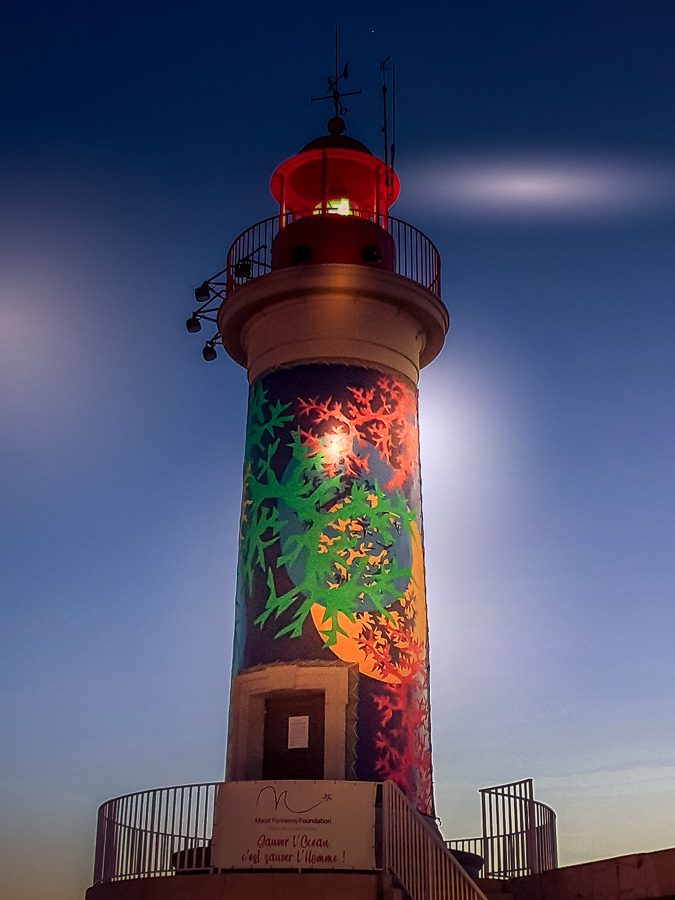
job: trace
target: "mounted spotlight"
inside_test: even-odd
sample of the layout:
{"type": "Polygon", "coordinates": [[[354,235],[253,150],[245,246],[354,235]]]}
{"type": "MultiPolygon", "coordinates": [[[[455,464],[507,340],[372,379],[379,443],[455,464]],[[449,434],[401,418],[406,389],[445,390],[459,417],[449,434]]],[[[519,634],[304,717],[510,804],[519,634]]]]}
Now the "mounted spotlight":
{"type": "Polygon", "coordinates": [[[186,328],[188,332],[192,334],[197,333],[201,331],[201,323],[195,313],[191,317],[186,320],[186,328]]]}
{"type": "Polygon", "coordinates": [[[209,301],[210,297],[210,288],[208,282],[205,282],[195,289],[194,293],[196,301],[201,304],[209,301]]]}
{"type": "Polygon", "coordinates": [[[217,353],[215,349],[215,340],[208,340],[203,349],[202,354],[205,361],[214,361],[217,357],[217,353]]]}
{"type": "Polygon", "coordinates": [[[234,264],[234,276],[237,278],[249,278],[252,274],[252,269],[251,260],[245,259],[234,264]]]}

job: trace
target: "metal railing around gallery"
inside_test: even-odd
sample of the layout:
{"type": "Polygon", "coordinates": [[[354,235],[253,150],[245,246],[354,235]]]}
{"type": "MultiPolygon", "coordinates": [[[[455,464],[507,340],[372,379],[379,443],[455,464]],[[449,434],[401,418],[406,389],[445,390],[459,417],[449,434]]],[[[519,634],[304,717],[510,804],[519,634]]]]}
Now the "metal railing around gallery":
{"type": "MultiPolygon", "coordinates": [[[[118,797],[103,804],[99,810],[93,884],[132,879],[172,875],[190,872],[212,872],[210,861],[210,844],[218,783],[207,783],[151,790],[118,797]]],[[[377,828],[378,862],[392,886],[402,886],[413,900],[424,900],[432,896],[438,900],[486,900],[484,896],[448,851],[443,841],[421,817],[393,781],[378,785],[382,810],[381,823],[377,828]]]]}
{"type": "Polygon", "coordinates": [[[207,783],[157,789],[129,794],[108,801],[100,807],[98,814],[94,872],[94,883],[173,874],[177,871],[191,871],[208,869],[216,792],[218,783],[207,783]]]}
{"type": "MultiPolygon", "coordinates": [[[[395,272],[423,286],[435,295],[440,296],[440,256],[435,246],[426,235],[412,225],[391,216],[378,216],[378,224],[392,236],[395,246],[395,272]]],[[[278,215],[252,225],[238,236],[228,251],[225,269],[219,275],[225,275],[225,293],[229,294],[232,289],[250,279],[271,271],[272,243],[280,229],[299,217],[287,214],[282,221],[278,215]]]]}
{"type": "Polygon", "coordinates": [[[450,849],[474,853],[484,859],[483,877],[505,879],[543,872],[558,867],[557,848],[556,815],[550,807],[534,799],[533,779],[519,781],[480,790],[483,837],[449,841],[447,845],[450,849]]]}

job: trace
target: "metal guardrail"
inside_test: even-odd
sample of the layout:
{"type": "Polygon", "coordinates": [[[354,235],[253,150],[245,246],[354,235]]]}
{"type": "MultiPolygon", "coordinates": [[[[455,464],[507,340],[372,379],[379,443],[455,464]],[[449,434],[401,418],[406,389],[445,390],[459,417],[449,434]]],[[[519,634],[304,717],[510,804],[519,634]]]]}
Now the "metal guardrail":
{"type": "Polygon", "coordinates": [[[413,900],[485,900],[485,896],[448,851],[445,844],[422,819],[400,790],[391,782],[384,782],[383,787],[383,867],[399,882],[413,900]]]}
{"type": "MultiPolygon", "coordinates": [[[[454,850],[471,853],[479,856],[485,860],[484,840],[481,836],[474,838],[469,838],[445,841],[446,845],[451,851],[454,850]]],[[[485,872],[481,872],[481,875],[485,875],[485,872]]]]}
{"type": "MultiPolygon", "coordinates": [[[[93,884],[198,871],[211,872],[210,846],[218,782],[150,790],[115,798],[103,804],[99,809],[93,884]]],[[[448,851],[443,841],[421,817],[393,781],[381,784],[382,809],[381,824],[377,826],[378,865],[385,871],[385,882],[392,886],[402,886],[414,900],[487,900],[448,851]]]]}
{"type": "Polygon", "coordinates": [[[535,849],[536,857],[535,864],[536,872],[541,872],[557,868],[558,864],[556,813],[550,807],[538,801],[534,801],[535,822],[534,826],[535,834],[535,849]]]}
{"type": "Polygon", "coordinates": [[[543,872],[558,867],[556,823],[556,814],[550,807],[534,799],[532,778],[481,790],[481,804],[483,837],[448,841],[448,849],[466,851],[478,854],[486,861],[482,876],[490,878],[506,879],[543,872]]]}
{"type": "Polygon", "coordinates": [[[134,793],[110,800],[99,807],[98,816],[93,883],[173,874],[177,871],[191,871],[207,869],[210,864],[210,841],[213,825],[213,813],[218,782],[157,789],[134,793]]]}
{"type": "MultiPolygon", "coordinates": [[[[221,274],[225,275],[225,294],[251,278],[257,277],[271,270],[271,254],[272,242],[281,229],[299,217],[288,214],[283,217],[277,216],[266,219],[248,228],[238,236],[229,249],[225,268],[221,274]]],[[[417,283],[440,297],[440,256],[434,244],[420,231],[407,223],[390,216],[379,216],[376,221],[393,237],[396,250],[395,261],[395,272],[417,283]]]]}

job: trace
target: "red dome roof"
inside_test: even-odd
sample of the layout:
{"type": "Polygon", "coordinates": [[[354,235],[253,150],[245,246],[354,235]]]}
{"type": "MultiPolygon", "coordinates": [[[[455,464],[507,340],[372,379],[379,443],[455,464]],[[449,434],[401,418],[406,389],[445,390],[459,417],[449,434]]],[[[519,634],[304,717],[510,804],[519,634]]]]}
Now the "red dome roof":
{"type": "Polygon", "coordinates": [[[384,215],[397,198],[400,188],[397,176],[383,161],[378,159],[359,141],[338,132],[334,125],[333,133],[322,136],[310,142],[297,154],[279,165],[271,177],[271,192],[280,205],[282,215],[289,213],[296,217],[319,213],[339,212],[373,218],[384,215]],[[335,204],[341,205],[339,211],[335,204]]]}

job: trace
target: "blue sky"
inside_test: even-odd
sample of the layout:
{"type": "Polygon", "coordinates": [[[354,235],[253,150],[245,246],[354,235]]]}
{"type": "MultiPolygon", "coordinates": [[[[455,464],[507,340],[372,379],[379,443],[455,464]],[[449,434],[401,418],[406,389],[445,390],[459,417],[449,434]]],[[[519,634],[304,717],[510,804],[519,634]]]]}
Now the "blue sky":
{"type": "MultiPolygon", "coordinates": [[[[380,153],[380,62],[389,54],[398,66],[397,167],[403,189],[394,213],[428,233],[443,255],[443,296],[453,320],[445,351],[421,377],[422,458],[431,640],[433,734],[437,805],[448,838],[479,833],[479,787],[534,776],[536,795],[558,812],[560,856],[564,863],[670,846],[675,792],[673,623],[675,232],[674,8],[655,0],[553,4],[484,1],[471,4],[345,4],[336,12],[351,85],[365,92],[349,101],[348,131],[380,153]]],[[[11,900],[60,900],[80,895],[90,881],[96,806],[131,790],[221,778],[225,743],[246,383],[244,372],[227,359],[203,363],[200,340],[184,333],[194,286],[223,266],[226,248],[243,229],[275,211],[267,183],[276,165],[324,130],[329,104],[310,104],[332,69],[333,11],[308,4],[230,8],[209,3],[96,5],[26,3],[6,16],[0,222],[0,554],[1,780],[0,866],[11,900]]]]}

